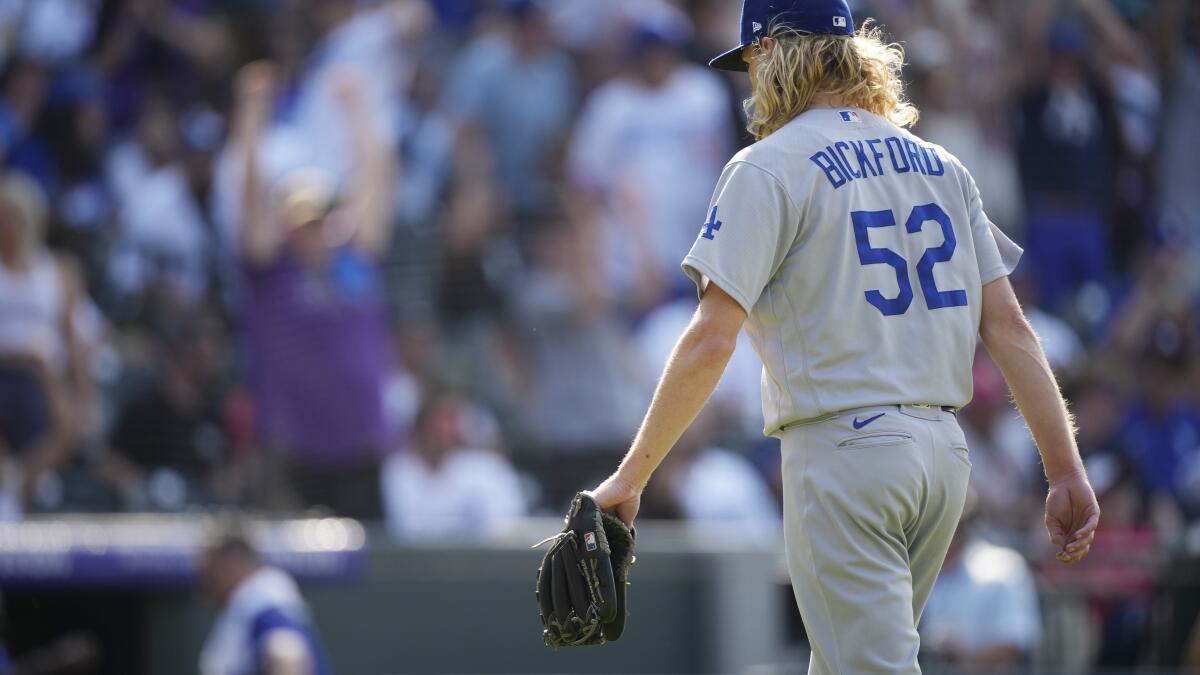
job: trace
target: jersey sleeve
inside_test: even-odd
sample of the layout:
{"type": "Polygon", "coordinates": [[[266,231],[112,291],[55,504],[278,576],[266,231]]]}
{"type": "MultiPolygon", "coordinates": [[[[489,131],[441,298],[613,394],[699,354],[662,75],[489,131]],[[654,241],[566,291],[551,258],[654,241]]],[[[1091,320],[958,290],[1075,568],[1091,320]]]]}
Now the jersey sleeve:
{"type": "Polygon", "coordinates": [[[983,209],[981,196],[974,180],[964,169],[966,177],[968,209],[971,229],[981,281],[985,285],[997,279],[1010,275],[1016,268],[1023,253],[1022,248],[1015,243],[989,219],[983,209]]]}
{"type": "Polygon", "coordinates": [[[696,283],[699,294],[703,293],[706,279],[715,283],[750,313],[770,280],[775,274],[791,247],[799,225],[797,210],[783,186],[773,175],[753,164],[736,160],[725,168],[709,205],[708,216],[694,245],[682,263],[683,271],[696,283]]]}

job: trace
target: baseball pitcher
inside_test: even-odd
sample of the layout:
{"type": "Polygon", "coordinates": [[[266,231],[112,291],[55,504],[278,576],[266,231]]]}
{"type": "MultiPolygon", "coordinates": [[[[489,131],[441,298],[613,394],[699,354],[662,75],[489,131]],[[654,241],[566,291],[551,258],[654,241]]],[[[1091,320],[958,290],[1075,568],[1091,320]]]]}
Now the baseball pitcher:
{"type": "Polygon", "coordinates": [[[636,440],[617,471],[591,493],[598,504],[632,527],[647,480],[713,392],[744,326],[763,362],[762,395],[767,434],[782,439],[786,551],[794,591],[813,649],[810,674],[919,673],[917,624],[962,512],[972,462],[955,413],[972,398],[971,365],[978,338],[999,366],[1040,450],[1049,486],[1044,521],[1061,563],[1075,563],[1088,553],[1100,513],[1079,456],[1069,413],[1034,332],[1026,320],[1007,279],[1023,252],[987,219],[973,178],[951,153],[906,131],[919,114],[905,99],[900,74],[903,52],[869,25],[857,30],[846,0],[744,0],[740,45],[710,62],[713,68],[750,72],[749,129],[759,142],[735,155],[725,168],[683,269],[697,285],[701,300],[693,321],[676,344],[636,440]]]}

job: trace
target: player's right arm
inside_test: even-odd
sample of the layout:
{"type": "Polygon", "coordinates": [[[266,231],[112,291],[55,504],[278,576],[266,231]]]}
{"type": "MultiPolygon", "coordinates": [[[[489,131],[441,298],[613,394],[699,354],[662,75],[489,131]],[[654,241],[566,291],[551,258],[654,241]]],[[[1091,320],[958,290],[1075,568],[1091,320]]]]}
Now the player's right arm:
{"type": "Polygon", "coordinates": [[[632,446],[617,472],[593,492],[602,509],[613,510],[630,527],[640,505],[640,495],[651,475],[704,406],[728,364],[745,321],[791,247],[800,218],[781,182],[761,168],[736,158],[725,168],[709,207],[709,219],[682,266],[696,284],[701,299],[695,316],[677,343],[660,380],[648,412],[632,446]]]}
{"type": "Polygon", "coordinates": [[[736,347],[737,337],[747,317],[741,305],[715,283],[710,283],[705,287],[697,310],[688,327],[678,341],[665,367],[647,413],[631,447],[616,472],[592,492],[600,507],[612,511],[631,528],[639,508],[641,495],[654,472],[704,407],[720,380],[736,347]]]}
{"type": "Polygon", "coordinates": [[[1031,432],[1041,455],[1049,487],[1046,505],[1046,525],[1051,541],[1060,548],[1056,558],[1065,563],[1076,563],[1088,554],[1099,519],[1100,511],[1077,448],[1071,417],[1040,343],[1018,302],[1006,276],[984,285],[980,336],[989,353],[1000,369],[1031,432]]]}

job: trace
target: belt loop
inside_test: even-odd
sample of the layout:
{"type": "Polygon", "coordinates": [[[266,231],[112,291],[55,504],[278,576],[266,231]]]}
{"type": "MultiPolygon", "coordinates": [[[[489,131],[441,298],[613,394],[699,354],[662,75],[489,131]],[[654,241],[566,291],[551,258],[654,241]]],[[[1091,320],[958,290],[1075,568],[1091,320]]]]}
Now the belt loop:
{"type": "Polygon", "coordinates": [[[934,406],[926,404],[907,404],[899,406],[902,414],[906,414],[912,417],[929,421],[942,421],[943,411],[940,406],[934,406]]]}

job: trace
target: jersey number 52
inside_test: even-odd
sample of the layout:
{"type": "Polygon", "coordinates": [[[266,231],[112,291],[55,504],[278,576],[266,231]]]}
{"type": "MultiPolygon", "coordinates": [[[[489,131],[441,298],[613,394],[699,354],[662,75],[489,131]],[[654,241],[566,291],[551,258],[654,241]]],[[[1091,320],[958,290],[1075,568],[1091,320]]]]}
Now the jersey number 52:
{"type": "MultiPolygon", "coordinates": [[[[899,291],[895,298],[887,298],[878,290],[865,291],[866,300],[886,316],[902,315],[910,308],[914,295],[908,271],[908,262],[892,249],[871,247],[868,234],[869,228],[891,227],[897,225],[894,212],[890,210],[876,211],[855,211],[851,215],[858,255],[862,265],[887,264],[894,268],[899,291]]],[[[949,261],[955,252],[956,242],[953,226],[948,215],[939,205],[931,203],[914,207],[905,224],[905,230],[911,234],[921,232],[925,224],[932,221],[940,225],[944,240],[940,246],[927,248],[916,266],[926,305],[931,310],[968,305],[966,290],[941,291],[937,287],[932,268],[938,263],[949,261]]]]}

